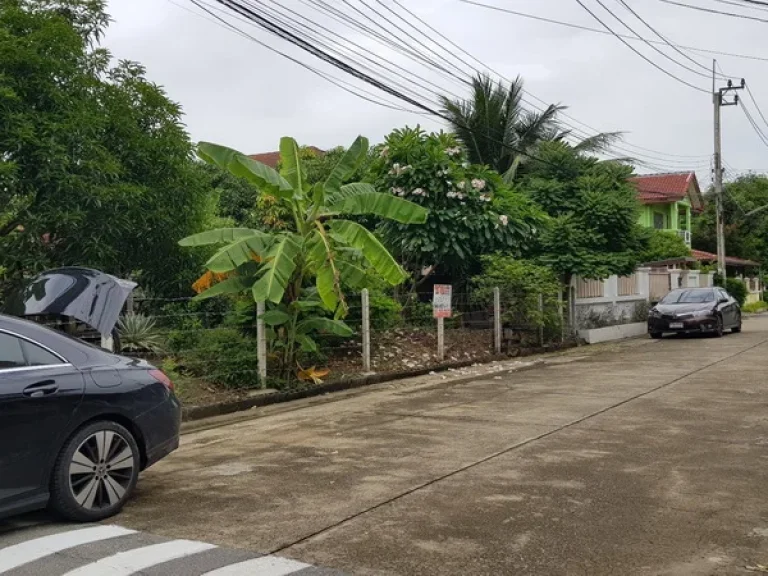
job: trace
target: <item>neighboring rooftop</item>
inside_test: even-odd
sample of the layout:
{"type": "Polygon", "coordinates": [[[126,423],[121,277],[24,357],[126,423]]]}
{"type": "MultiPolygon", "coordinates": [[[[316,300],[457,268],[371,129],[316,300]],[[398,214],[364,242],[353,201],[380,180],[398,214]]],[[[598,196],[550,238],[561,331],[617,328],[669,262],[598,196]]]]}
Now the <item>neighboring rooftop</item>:
{"type": "MultiPolygon", "coordinates": [[[[715,254],[700,250],[693,249],[691,252],[693,257],[697,260],[704,262],[717,262],[717,255],[715,254]]],[[[758,266],[761,265],[757,262],[736,257],[726,256],[725,260],[727,265],[736,266],[758,266]]]]}
{"type": "MultiPolygon", "coordinates": [[[[692,248],[690,256],[679,257],[663,260],[643,263],[643,265],[652,267],[676,265],[691,264],[698,262],[713,263],[717,262],[717,255],[712,253],[692,248]]],[[[730,256],[726,256],[726,265],[738,267],[751,266],[749,267],[760,266],[760,263],[750,260],[730,256]]]]}
{"type": "Polygon", "coordinates": [[[689,197],[691,201],[691,205],[694,210],[701,210],[703,206],[700,188],[694,172],[682,172],[641,175],[629,179],[635,185],[638,191],[638,198],[642,204],[652,204],[677,202],[689,197]]]}
{"type": "MultiPolygon", "coordinates": [[[[274,152],[269,152],[249,155],[249,157],[255,160],[276,169],[280,156],[279,150],[274,152]]],[[[313,146],[304,147],[320,156],[324,155],[325,151],[313,146]]]]}

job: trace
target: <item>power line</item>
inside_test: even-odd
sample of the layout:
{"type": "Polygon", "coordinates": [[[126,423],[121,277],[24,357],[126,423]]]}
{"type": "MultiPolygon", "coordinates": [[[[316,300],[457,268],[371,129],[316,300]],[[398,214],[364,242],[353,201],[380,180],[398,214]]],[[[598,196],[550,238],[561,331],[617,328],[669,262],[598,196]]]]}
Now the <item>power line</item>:
{"type": "MultiPolygon", "coordinates": [[[[681,63],[672,57],[640,35],[640,34],[621,19],[600,0],[595,0],[598,4],[631,33],[644,42],[645,44],[665,58],[687,70],[697,75],[708,78],[711,76],[695,69],[681,63]]],[[[638,16],[636,12],[629,7],[623,0],[619,0],[626,8],[655,33],[663,39],[667,45],[672,46],[669,42],[657,32],[644,20],[638,16]]],[[[694,61],[694,63],[700,66],[700,64],[694,61]]]]}
{"type": "Polygon", "coordinates": [[[211,20],[172,1],[168,0],[172,4],[217,25],[228,29],[247,39],[252,41],[289,60],[347,92],[366,101],[394,110],[411,113],[418,113],[412,110],[381,100],[378,96],[363,88],[355,86],[346,81],[319,70],[263,42],[238,28],[212,12],[200,0],[190,0],[194,5],[203,10],[216,20],[211,20]]]}
{"type": "Polygon", "coordinates": [[[768,136],[765,135],[756,122],[745,106],[742,103],[741,109],[747,118],[748,121],[764,145],[768,146],[768,136]]]}
{"type": "MultiPolygon", "coordinates": [[[[382,46],[393,50],[413,61],[432,70],[444,78],[464,88],[471,82],[457,76],[436,63],[430,58],[416,49],[406,44],[401,44],[396,41],[397,36],[392,34],[384,27],[383,33],[354,18],[349,14],[338,9],[323,0],[298,0],[302,3],[323,15],[329,17],[355,32],[362,33],[382,46]]],[[[354,7],[361,16],[368,17],[365,13],[354,7]]],[[[373,24],[378,24],[374,18],[373,24]]],[[[436,86],[434,83],[429,83],[436,86]]]]}
{"type": "Polygon", "coordinates": [[[745,87],[747,92],[755,107],[758,113],[768,128],[768,121],[759,106],[748,84],[745,83],[745,87]]]}
{"type": "MultiPolygon", "coordinates": [[[[701,92],[709,93],[709,91],[688,82],[676,76],[672,73],[658,65],[649,58],[636,49],[617,33],[601,19],[580,0],[575,0],[578,4],[594,18],[598,22],[632,51],[661,72],[679,82],[701,92]]],[[[598,1],[604,8],[604,5],[598,0],[598,1]]]]}
{"type": "MultiPolygon", "coordinates": [[[[445,89],[425,79],[419,79],[407,70],[395,64],[395,68],[400,68],[405,74],[391,67],[384,58],[378,56],[374,53],[366,51],[362,46],[352,41],[348,42],[360,50],[356,52],[337,42],[333,45],[329,44],[332,40],[323,36],[323,32],[318,32],[317,28],[324,30],[332,35],[339,36],[334,32],[308,19],[309,25],[300,23],[297,19],[273,9],[268,8],[264,3],[257,0],[257,3],[261,5],[263,10],[272,17],[285,26],[289,27],[292,31],[299,34],[308,32],[300,30],[301,25],[313,34],[313,40],[326,49],[335,52],[338,56],[346,52],[346,56],[354,61],[355,56],[363,59],[375,66],[381,67],[399,78],[435,95],[440,95],[444,93],[445,89]],[[419,80],[436,87],[432,90],[419,80]]],[[[388,78],[390,84],[404,90],[419,94],[413,88],[409,88],[397,81],[388,78]]],[[[367,70],[374,74],[381,74],[366,64],[355,61],[358,66],[367,70]]],[[[301,15],[286,8],[285,10],[289,11],[304,19],[301,15]]],[[[278,2],[270,0],[279,7],[278,2]]],[[[430,96],[425,97],[431,101],[430,96]]],[[[418,96],[424,97],[423,93],[418,96]]]]}
{"type": "MultiPolygon", "coordinates": [[[[270,24],[268,18],[266,26],[263,21],[264,13],[262,8],[261,19],[252,17],[259,14],[241,4],[226,0],[217,0],[226,6],[237,14],[245,18],[250,24],[255,24],[303,49],[362,80],[380,89],[385,91],[389,94],[401,99],[401,95],[406,97],[406,101],[428,114],[437,116],[447,120],[449,119],[428,106],[424,106],[421,102],[412,96],[408,96],[401,91],[392,90],[391,84],[386,84],[374,78],[368,74],[358,74],[360,71],[339,59],[337,55],[335,58],[332,54],[328,54],[316,47],[320,53],[316,53],[311,44],[305,40],[303,44],[295,40],[300,39],[297,34],[302,34],[301,30],[295,27],[286,26],[287,22],[284,20],[270,24]],[[338,65],[334,60],[334,58],[339,61],[338,65]]],[[[658,165],[658,160],[669,162],[668,158],[652,158],[652,161],[635,159],[635,162],[639,165],[649,166],[655,169],[664,170],[667,168],[658,165]]],[[[500,143],[504,146],[515,150],[519,153],[533,156],[526,151],[519,150],[504,143],[500,143]]],[[[442,56],[429,47],[428,49],[439,58],[442,56]]],[[[295,25],[297,20],[293,19],[289,21],[295,25]]],[[[274,20],[274,12],[270,14],[274,20]]],[[[311,23],[311,19],[303,18],[311,23]]],[[[282,17],[287,17],[284,13],[282,17]]],[[[324,46],[328,47],[327,42],[324,46]]],[[[411,109],[409,112],[414,113],[411,109]]]]}
{"type": "MultiPolygon", "coordinates": [[[[398,1],[394,0],[395,4],[412,19],[419,22],[459,51],[467,56],[484,68],[509,82],[510,80],[497,71],[488,66],[448,37],[422,19],[398,1]]],[[[637,146],[623,141],[622,146],[662,154],[663,157],[654,157],[631,150],[623,150],[621,146],[615,144],[612,148],[637,156],[646,156],[656,161],[670,162],[668,156],[676,156],[690,158],[700,158],[706,156],[688,156],[668,154],[637,146]]],[[[527,90],[523,90],[523,93],[543,104],[548,108],[544,109],[522,98],[524,103],[541,112],[549,108],[550,104],[527,90]]],[[[582,137],[590,137],[590,135],[562,120],[557,120],[560,124],[570,128],[573,133],[582,137]]],[[[601,131],[580,121],[561,110],[558,114],[590,129],[597,133],[601,131]]],[[[423,33],[410,19],[406,19],[387,7],[389,11],[419,33],[423,33]]],[[[477,72],[482,73],[477,67],[458,55],[448,52],[461,63],[477,72]]],[[[440,43],[427,35],[431,42],[444,49],[440,43]]],[[[380,0],[376,1],[383,4],[380,0]]]]}
{"type": "Polygon", "coordinates": [[[682,3],[675,0],[660,0],[661,2],[686,8],[709,13],[750,20],[752,20],[764,23],[768,23],[768,19],[759,18],[755,16],[724,11],[682,3]]]}
{"type": "MultiPolygon", "coordinates": [[[[533,20],[603,35],[613,35],[612,33],[605,30],[535,15],[521,12],[487,4],[473,0],[457,0],[460,2],[533,20]]],[[[680,48],[697,52],[765,62],[768,62],[768,57],[727,52],[684,45],[676,45],[680,48]]],[[[624,35],[620,35],[623,39],[634,41],[641,41],[641,39],[632,36],[624,35]]],[[[655,44],[665,44],[659,41],[649,40],[648,41],[655,44]]]]}
{"type": "MultiPolygon", "coordinates": [[[[709,68],[696,60],[682,50],[659,32],[636,12],[625,0],[617,0],[650,30],[665,43],[682,56],[697,66],[707,71],[707,77],[709,77],[709,68]]],[[[650,41],[646,40],[644,41],[651,46],[650,41]]]]}
{"type": "MultiPolygon", "coordinates": [[[[758,0],[740,0],[740,2],[759,6],[768,7],[768,2],[766,2],[758,0]]],[[[723,0],[718,0],[721,1],[723,0]]],[[[730,2],[733,3],[735,2],[730,2]]]]}
{"type": "MultiPolygon", "coordinates": [[[[714,0],[717,2],[724,4],[726,4],[754,10],[761,12],[765,12],[765,8],[754,7],[747,4],[746,5],[740,2],[733,0],[714,0]]],[[[764,6],[768,6],[768,4],[760,4],[764,6]]]]}
{"type": "MultiPolygon", "coordinates": [[[[343,71],[417,107],[431,115],[450,121],[450,118],[422,103],[402,93],[360,71],[339,59],[332,56],[308,42],[296,36],[276,23],[233,0],[215,0],[218,2],[239,13],[249,19],[253,18],[255,23],[269,32],[285,40],[307,52],[335,66],[343,71]]],[[[528,151],[521,150],[502,141],[491,140],[513,151],[526,156],[532,159],[553,166],[551,162],[535,156],[528,151]]],[[[190,0],[198,6],[198,0],[190,0]]]]}

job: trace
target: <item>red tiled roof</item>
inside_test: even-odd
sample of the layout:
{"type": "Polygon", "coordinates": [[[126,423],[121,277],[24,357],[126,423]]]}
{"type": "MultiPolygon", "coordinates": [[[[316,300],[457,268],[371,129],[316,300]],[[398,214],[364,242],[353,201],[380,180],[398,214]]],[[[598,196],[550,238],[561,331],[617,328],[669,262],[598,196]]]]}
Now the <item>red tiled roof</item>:
{"type": "MultiPolygon", "coordinates": [[[[272,152],[249,155],[249,157],[275,169],[280,158],[280,151],[272,152]]],[[[325,151],[313,146],[308,146],[307,148],[319,156],[325,155],[325,151]]]]}
{"type": "MultiPolygon", "coordinates": [[[[692,249],[691,253],[693,257],[700,261],[713,262],[717,260],[717,255],[715,254],[700,250],[692,249]]],[[[741,265],[758,266],[757,262],[736,257],[725,256],[726,264],[737,266],[741,265]]]]}
{"type": "Polygon", "coordinates": [[[637,176],[630,179],[638,190],[638,197],[641,202],[645,204],[672,202],[678,201],[684,199],[687,194],[691,183],[695,178],[695,172],[686,172],[684,173],[654,174],[637,176]]]}

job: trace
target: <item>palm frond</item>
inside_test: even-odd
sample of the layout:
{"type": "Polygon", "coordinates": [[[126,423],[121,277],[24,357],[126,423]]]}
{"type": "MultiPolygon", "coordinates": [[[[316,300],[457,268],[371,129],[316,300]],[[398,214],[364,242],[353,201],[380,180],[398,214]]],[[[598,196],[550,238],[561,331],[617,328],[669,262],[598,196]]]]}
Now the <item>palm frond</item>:
{"type": "Polygon", "coordinates": [[[595,153],[603,153],[609,151],[613,145],[623,140],[623,132],[615,131],[617,132],[605,132],[596,134],[588,137],[582,140],[573,146],[574,150],[578,152],[595,153]]]}

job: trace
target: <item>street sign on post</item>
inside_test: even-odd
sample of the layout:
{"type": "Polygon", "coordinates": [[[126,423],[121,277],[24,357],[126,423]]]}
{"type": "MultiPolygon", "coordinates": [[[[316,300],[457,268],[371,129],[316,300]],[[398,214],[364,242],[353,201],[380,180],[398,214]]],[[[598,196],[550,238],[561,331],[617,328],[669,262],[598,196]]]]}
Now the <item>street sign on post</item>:
{"type": "Polygon", "coordinates": [[[452,313],[451,307],[452,289],[452,285],[443,285],[435,284],[433,291],[433,318],[450,318],[452,313]]]}
{"type": "Polygon", "coordinates": [[[450,318],[452,312],[451,307],[452,285],[434,285],[433,294],[433,315],[437,320],[437,329],[438,359],[441,363],[444,359],[444,318],[450,318]]]}

